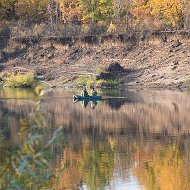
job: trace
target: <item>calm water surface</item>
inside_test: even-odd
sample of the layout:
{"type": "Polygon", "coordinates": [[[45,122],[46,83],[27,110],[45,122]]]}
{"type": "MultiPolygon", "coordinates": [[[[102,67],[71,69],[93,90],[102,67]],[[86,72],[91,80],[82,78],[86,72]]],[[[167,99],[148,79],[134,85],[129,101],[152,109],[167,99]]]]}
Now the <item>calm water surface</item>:
{"type": "MultiPolygon", "coordinates": [[[[63,126],[63,134],[58,145],[53,147],[51,150],[53,156],[51,160],[53,167],[53,172],[57,176],[56,181],[52,184],[52,188],[57,190],[70,189],[79,189],[92,190],[96,189],[117,190],[190,190],[190,134],[190,93],[186,92],[170,91],[156,91],[148,90],[144,91],[126,90],[121,91],[113,90],[100,92],[103,96],[104,101],[98,102],[73,102],[72,95],[78,91],[54,90],[45,93],[43,98],[42,105],[47,121],[47,126],[50,130],[49,134],[60,126],[63,126]]],[[[33,91],[4,89],[0,89],[0,124],[1,130],[5,130],[6,142],[12,145],[19,144],[20,140],[18,135],[20,131],[20,123],[25,119],[31,118],[34,108],[35,93],[33,91]]]]}

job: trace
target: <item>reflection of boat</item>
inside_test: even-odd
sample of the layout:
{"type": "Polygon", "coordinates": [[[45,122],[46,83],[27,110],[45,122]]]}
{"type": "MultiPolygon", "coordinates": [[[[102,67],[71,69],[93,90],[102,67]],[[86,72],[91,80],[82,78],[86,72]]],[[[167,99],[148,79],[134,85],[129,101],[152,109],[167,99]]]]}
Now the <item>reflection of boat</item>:
{"type": "Polygon", "coordinates": [[[87,96],[73,95],[73,100],[76,101],[96,101],[101,100],[102,96],[98,95],[94,96],[87,96]]]}

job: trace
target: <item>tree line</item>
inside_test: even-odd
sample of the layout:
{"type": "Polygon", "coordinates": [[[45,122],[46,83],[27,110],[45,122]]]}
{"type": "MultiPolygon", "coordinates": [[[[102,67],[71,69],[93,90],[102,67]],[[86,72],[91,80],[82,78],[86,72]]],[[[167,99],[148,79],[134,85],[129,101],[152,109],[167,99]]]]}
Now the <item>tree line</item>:
{"type": "Polygon", "coordinates": [[[190,14],[189,10],[190,6],[190,0],[0,0],[0,21],[3,22],[28,21],[35,23],[48,22],[53,26],[57,24],[70,24],[84,26],[85,31],[85,26],[94,25],[106,28],[106,30],[110,32],[119,31],[124,31],[134,29],[151,29],[155,28],[174,29],[188,29],[190,24],[190,14]]]}

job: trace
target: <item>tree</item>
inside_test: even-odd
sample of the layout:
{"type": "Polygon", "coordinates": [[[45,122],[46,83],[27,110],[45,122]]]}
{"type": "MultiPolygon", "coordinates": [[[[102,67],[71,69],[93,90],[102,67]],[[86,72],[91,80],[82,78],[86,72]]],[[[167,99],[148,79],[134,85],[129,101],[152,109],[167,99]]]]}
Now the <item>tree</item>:
{"type": "Polygon", "coordinates": [[[43,20],[47,15],[46,15],[48,3],[48,0],[31,0],[25,1],[21,0],[17,0],[16,8],[16,12],[18,16],[22,19],[30,20],[35,21],[43,20]]]}
{"type": "Polygon", "coordinates": [[[79,8],[79,1],[77,0],[56,0],[56,3],[59,5],[60,9],[61,13],[62,11],[62,18],[64,21],[65,22],[75,22],[80,20],[81,18],[81,12],[79,8]]]}
{"type": "Polygon", "coordinates": [[[118,26],[116,27],[120,30],[125,30],[126,28],[128,29],[130,24],[131,24],[130,22],[132,14],[131,16],[131,9],[134,3],[132,0],[127,0],[129,1],[123,0],[114,0],[113,3],[113,8],[114,12],[113,17],[114,24],[118,26]]]}
{"type": "Polygon", "coordinates": [[[170,25],[174,27],[177,27],[182,25],[182,20],[183,10],[182,1],[180,0],[148,0],[147,7],[148,8],[150,9],[150,14],[154,17],[158,18],[164,26],[165,25],[170,25]]]}
{"type": "Polygon", "coordinates": [[[16,6],[17,0],[0,0],[0,19],[3,20],[9,20],[16,19],[17,17],[15,7],[16,9],[16,6]]]}
{"type": "Polygon", "coordinates": [[[109,23],[113,15],[113,4],[112,0],[79,0],[79,2],[80,10],[84,13],[82,19],[83,21],[87,23],[91,22],[95,22],[100,24],[103,23],[109,23]]]}
{"type": "Polygon", "coordinates": [[[182,0],[183,8],[183,23],[184,29],[188,29],[190,25],[190,12],[189,14],[190,6],[190,1],[188,0],[182,0]]]}

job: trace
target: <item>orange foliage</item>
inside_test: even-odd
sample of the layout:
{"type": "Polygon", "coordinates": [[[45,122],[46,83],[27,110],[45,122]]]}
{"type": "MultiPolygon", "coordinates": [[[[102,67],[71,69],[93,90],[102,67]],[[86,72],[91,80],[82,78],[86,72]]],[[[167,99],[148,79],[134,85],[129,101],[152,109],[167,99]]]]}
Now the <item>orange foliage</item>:
{"type": "Polygon", "coordinates": [[[190,166],[188,165],[186,169],[187,170],[184,170],[185,166],[185,161],[183,155],[179,146],[175,144],[165,147],[158,147],[150,152],[146,150],[139,150],[139,157],[137,166],[135,170],[135,174],[138,178],[141,184],[146,187],[146,190],[154,190],[152,189],[159,190],[180,190],[178,189],[189,190],[190,188],[190,184],[188,179],[190,174],[189,172],[190,166]]]}
{"type": "Polygon", "coordinates": [[[133,16],[140,18],[146,18],[150,16],[149,11],[141,7],[137,7],[132,10],[131,9],[131,13],[133,14],[133,16]]]}
{"type": "Polygon", "coordinates": [[[60,8],[61,11],[63,16],[63,20],[67,22],[72,21],[76,21],[81,19],[81,12],[79,8],[79,4],[78,0],[57,0],[55,1],[59,4],[60,8]]]}
{"type": "Polygon", "coordinates": [[[144,4],[144,0],[135,0],[136,5],[140,6],[144,4]]]}

